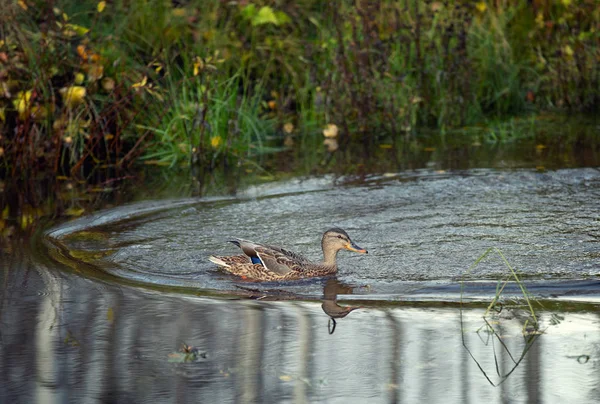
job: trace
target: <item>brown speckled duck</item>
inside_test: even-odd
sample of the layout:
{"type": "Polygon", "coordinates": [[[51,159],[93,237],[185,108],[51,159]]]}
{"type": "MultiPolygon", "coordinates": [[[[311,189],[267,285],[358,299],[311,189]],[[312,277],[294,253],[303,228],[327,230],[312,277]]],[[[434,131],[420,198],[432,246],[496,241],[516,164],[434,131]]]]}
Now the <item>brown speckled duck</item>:
{"type": "Polygon", "coordinates": [[[343,249],[366,254],[367,250],[357,246],[350,238],[346,232],[339,228],[331,228],[324,233],[321,242],[324,258],[323,263],[314,263],[295,253],[280,247],[256,243],[238,238],[230,241],[242,249],[244,255],[228,256],[210,256],[209,260],[229,272],[242,278],[257,281],[283,281],[330,275],[337,271],[336,259],[338,251],[343,249]]]}

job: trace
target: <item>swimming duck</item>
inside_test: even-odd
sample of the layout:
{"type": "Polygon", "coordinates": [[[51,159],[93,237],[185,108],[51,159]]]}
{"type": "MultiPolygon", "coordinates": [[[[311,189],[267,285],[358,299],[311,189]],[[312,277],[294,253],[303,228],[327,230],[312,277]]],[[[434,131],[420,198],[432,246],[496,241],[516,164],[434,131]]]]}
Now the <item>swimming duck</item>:
{"type": "Polygon", "coordinates": [[[337,272],[336,258],[338,251],[345,249],[356,252],[366,254],[367,250],[358,246],[353,242],[345,231],[339,228],[333,228],[326,231],[323,235],[321,243],[324,259],[322,263],[314,263],[295,253],[280,247],[256,243],[250,241],[237,238],[230,241],[241,249],[245,255],[227,256],[210,256],[209,260],[229,272],[242,278],[257,281],[283,281],[330,275],[337,272]]]}

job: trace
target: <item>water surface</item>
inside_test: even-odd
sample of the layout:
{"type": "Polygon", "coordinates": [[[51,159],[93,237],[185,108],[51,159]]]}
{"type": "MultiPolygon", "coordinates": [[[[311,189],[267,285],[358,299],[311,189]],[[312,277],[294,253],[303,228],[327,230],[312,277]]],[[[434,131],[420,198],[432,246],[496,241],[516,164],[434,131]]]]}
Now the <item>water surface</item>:
{"type": "MultiPolygon", "coordinates": [[[[464,279],[476,281],[469,290],[476,294],[489,292],[509,271],[498,255],[491,254],[470,272],[469,267],[490,247],[498,249],[540,295],[564,294],[575,288],[594,299],[598,296],[600,221],[598,202],[600,195],[600,170],[589,168],[540,172],[536,170],[475,170],[444,172],[427,170],[375,176],[357,182],[349,178],[322,177],[274,183],[250,188],[235,198],[192,199],[128,206],[99,213],[65,225],[48,233],[46,239],[52,255],[93,276],[114,278],[142,284],[234,293],[246,284],[222,272],[206,259],[212,254],[237,254],[236,247],[226,241],[232,236],[288,247],[316,261],[321,258],[320,239],[323,231],[332,226],[343,227],[358,244],[369,250],[369,255],[340,252],[338,279],[355,287],[355,295],[386,300],[422,296],[427,300],[440,297],[456,298],[458,281],[464,279]]],[[[288,282],[278,287],[303,295],[320,296],[322,282],[288,282]]]]}
{"type": "Polygon", "coordinates": [[[317,176],[252,186],[234,195],[145,202],[107,209],[37,234],[28,242],[14,245],[0,262],[0,403],[71,403],[324,402],[331,403],[428,402],[594,403],[600,401],[600,305],[599,224],[600,171],[593,168],[550,170],[523,169],[415,170],[356,177],[317,176]],[[318,261],[320,234],[332,225],[344,228],[358,244],[370,250],[368,256],[341,252],[337,276],[296,282],[263,284],[244,282],[218,270],[206,258],[211,254],[236,253],[236,247],[226,241],[229,235],[280,244],[318,261]],[[489,248],[497,248],[517,271],[529,294],[528,302],[500,256],[494,252],[469,271],[472,264],[489,248]]]}

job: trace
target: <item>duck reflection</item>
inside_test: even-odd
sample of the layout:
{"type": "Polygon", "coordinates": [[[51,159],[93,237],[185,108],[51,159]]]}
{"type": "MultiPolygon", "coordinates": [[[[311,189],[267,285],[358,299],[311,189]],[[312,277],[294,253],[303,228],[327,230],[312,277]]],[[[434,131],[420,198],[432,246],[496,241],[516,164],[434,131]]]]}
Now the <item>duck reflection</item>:
{"type": "Polygon", "coordinates": [[[328,328],[329,334],[333,334],[336,327],[336,319],[343,318],[347,316],[351,311],[361,308],[360,306],[341,306],[337,304],[337,294],[352,294],[353,288],[340,282],[337,278],[332,278],[326,282],[323,293],[324,297],[322,305],[322,309],[330,318],[328,324],[328,328]]]}

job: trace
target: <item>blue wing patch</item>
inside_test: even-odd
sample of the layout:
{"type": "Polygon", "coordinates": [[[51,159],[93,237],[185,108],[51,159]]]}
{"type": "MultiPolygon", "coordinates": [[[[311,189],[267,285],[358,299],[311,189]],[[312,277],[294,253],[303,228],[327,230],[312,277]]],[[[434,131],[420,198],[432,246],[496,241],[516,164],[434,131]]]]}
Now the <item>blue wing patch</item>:
{"type": "Polygon", "coordinates": [[[253,257],[250,257],[253,264],[259,264],[263,265],[262,261],[257,257],[251,256],[253,257]]]}

